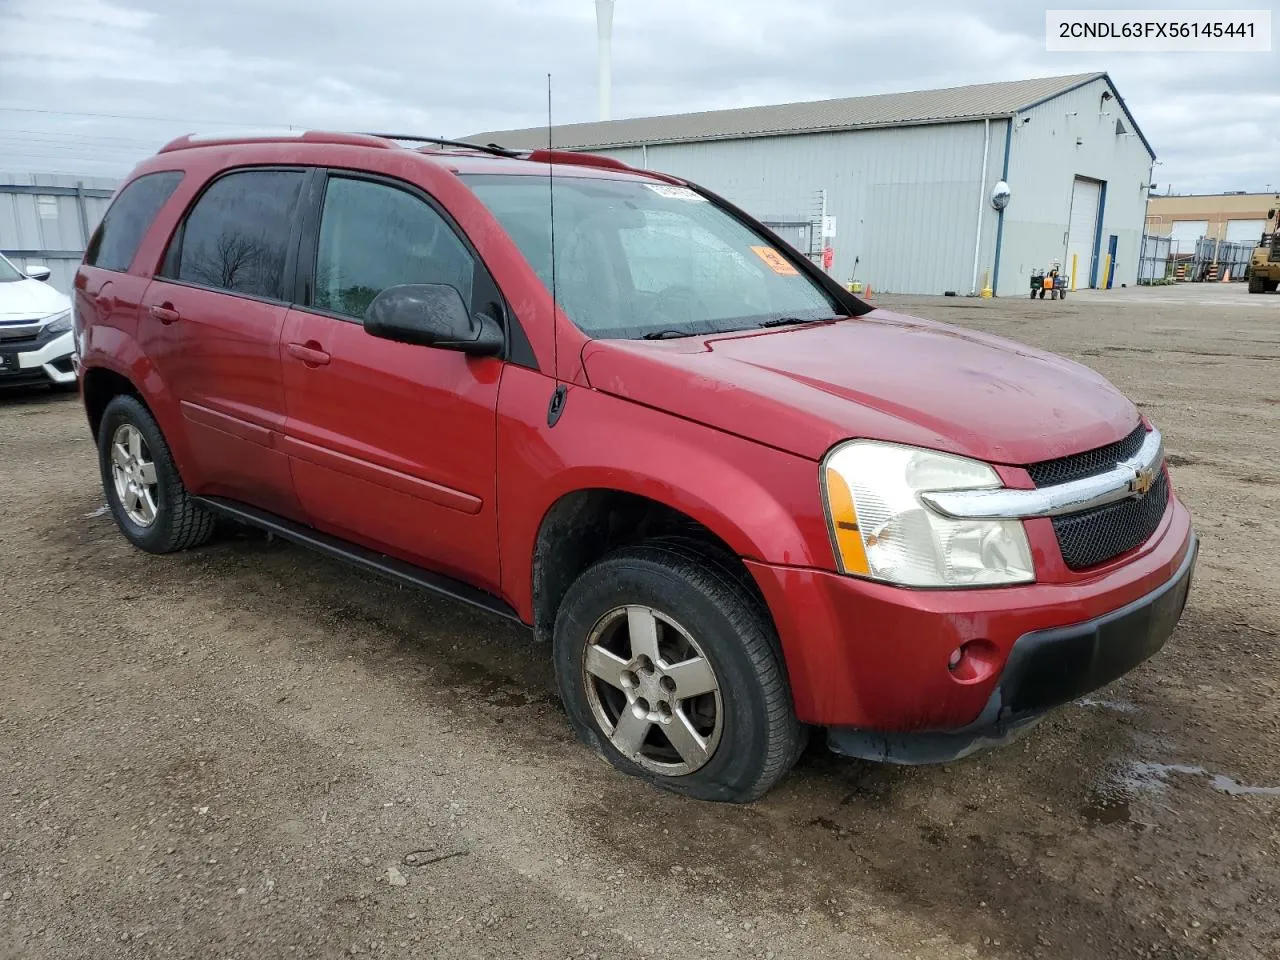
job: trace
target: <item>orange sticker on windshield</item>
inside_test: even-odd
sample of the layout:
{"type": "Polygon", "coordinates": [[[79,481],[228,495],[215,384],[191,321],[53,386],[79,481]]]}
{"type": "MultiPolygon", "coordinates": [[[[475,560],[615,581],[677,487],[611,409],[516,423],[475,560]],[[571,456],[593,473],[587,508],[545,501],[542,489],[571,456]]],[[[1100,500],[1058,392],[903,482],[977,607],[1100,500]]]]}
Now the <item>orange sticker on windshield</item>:
{"type": "Polygon", "coordinates": [[[749,248],[777,274],[794,276],[799,274],[797,269],[776,250],[768,246],[753,246],[749,248]]]}

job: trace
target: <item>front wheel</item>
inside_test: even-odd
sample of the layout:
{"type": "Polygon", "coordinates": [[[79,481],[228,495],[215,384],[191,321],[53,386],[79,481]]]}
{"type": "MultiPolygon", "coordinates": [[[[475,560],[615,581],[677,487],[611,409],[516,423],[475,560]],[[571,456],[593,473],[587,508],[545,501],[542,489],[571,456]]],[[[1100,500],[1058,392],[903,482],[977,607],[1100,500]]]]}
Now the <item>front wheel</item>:
{"type": "Polygon", "coordinates": [[[803,744],[801,725],[796,720],[776,635],[760,601],[721,562],[675,545],[653,544],[618,550],[585,571],[569,590],[557,616],[554,638],[557,684],[576,733],[622,771],[674,791],[702,800],[746,802],[759,798],[791,768],[803,744]]]}
{"type": "Polygon", "coordinates": [[[1253,294],[1260,294],[1265,292],[1267,285],[1266,280],[1262,277],[1254,275],[1250,275],[1248,281],[1248,293],[1253,294]]]}

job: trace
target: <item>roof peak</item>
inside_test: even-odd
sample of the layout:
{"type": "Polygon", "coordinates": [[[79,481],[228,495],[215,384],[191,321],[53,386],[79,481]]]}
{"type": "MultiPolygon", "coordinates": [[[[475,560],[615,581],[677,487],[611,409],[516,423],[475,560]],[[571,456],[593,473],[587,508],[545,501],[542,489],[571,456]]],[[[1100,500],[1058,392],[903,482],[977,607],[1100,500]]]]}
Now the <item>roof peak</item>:
{"type": "MultiPolygon", "coordinates": [[[[556,147],[571,149],[603,148],[716,139],[735,139],[786,134],[832,132],[851,129],[948,122],[1006,116],[1107,76],[1103,71],[990,82],[921,90],[865,94],[825,99],[558,125],[552,131],[556,147]]],[[[480,133],[463,138],[475,142],[495,142],[514,147],[546,143],[548,129],[544,126],[480,133]]]]}

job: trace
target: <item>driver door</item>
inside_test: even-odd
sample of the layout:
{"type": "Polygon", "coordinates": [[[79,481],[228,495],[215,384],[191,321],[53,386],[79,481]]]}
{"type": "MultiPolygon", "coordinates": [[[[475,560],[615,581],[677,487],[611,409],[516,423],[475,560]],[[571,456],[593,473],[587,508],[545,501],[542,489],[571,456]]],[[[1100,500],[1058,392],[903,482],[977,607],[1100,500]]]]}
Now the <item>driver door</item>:
{"type": "Polygon", "coordinates": [[[499,588],[496,506],[496,402],[503,361],[495,357],[471,357],[455,351],[392,342],[366,334],[362,321],[367,304],[386,287],[409,283],[448,283],[457,288],[472,311],[490,310],[501,300],[483,265],[438,206],[414,186],[387,179],[333,171],[322,185],[318,224],[300,254],[303,294],[285,319],[281,352],[287,413],[283,445],[289,455],[298,498],[313,527],[494,592],[499,588]]]}

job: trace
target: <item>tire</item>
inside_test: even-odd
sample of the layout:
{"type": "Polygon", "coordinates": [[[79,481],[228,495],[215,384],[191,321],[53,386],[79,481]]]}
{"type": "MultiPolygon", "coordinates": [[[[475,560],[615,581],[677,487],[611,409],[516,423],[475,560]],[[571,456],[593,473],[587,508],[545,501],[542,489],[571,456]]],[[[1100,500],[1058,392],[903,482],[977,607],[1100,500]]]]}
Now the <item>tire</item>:
{"type": "Polygon", "coordinates": [[[1260,276],[1250,275],[1248,281],[1248,293],[1253,294],[1260,294],[1265,292],[1267,285],[1266,280],[1260,276]]]}
{"type": "Polygon", "coordinates": [[[190,497],[176,469],[169,448],[155,419],[139,400],[130,395],[118,395],[107,404],[98,431],[98,449],[102,481],[107,504],[121,531],[130,542],[147,552],[160,554],[173,552],[204,544],[214,532],[214,515],[190,497]],[[120,492],[116,472],[118,464],[114,443],[119,438],[125,440],[120,445],[127,453],[138,454],[138,466],[125,464],[127,477],[146,487],[146,496],[130,500],[120,492]],[[130,451],[130,442],[135,435],[141,440],[138,448],[130,451]],[[143,483],[149,477],[154,477],[154,483],[143,483]]]}
{"type": "Polygon", "coordinates": [[[1268,280],[1264,282],[1264,292],[1275,292],[1280,286],[1280,280],[1268,280]]]}
{"type": "Polygon", "coordinates": [[[743,803],[758,799],[789,771],[805,745],[805,730],[796,719],[777,637],[763,604],[721,561],[679,542],[658,541],[618,550],[584,571],[569,589],[556,617],[553,646],[558,688],[576,734],[622,771],[664,788],[700,800],[743,803]],[[654,622],[659,656],[648,662],[634,647],[645,648],[644,640],[632,640],[633,622],[641,626],[635,635],[644,637],[647,623],[654,622]],[[600,680],[601,651],[613,657],[604,664],[621,682],[600,680]],[[681,698],[676,676],[687,678],[694,695],[681,698]],[[626,748],[640,728],[648,733],[635,749],[626,748]],[[591,670],[587,666],[589,650],[594,650],[591,670]],[[649,719],[638,719],[647,704],[649,719]],[[686,735],[692,725],[697,738],[686,735]],[[695,678],[689,668],[700,667],[695,678]]]}

